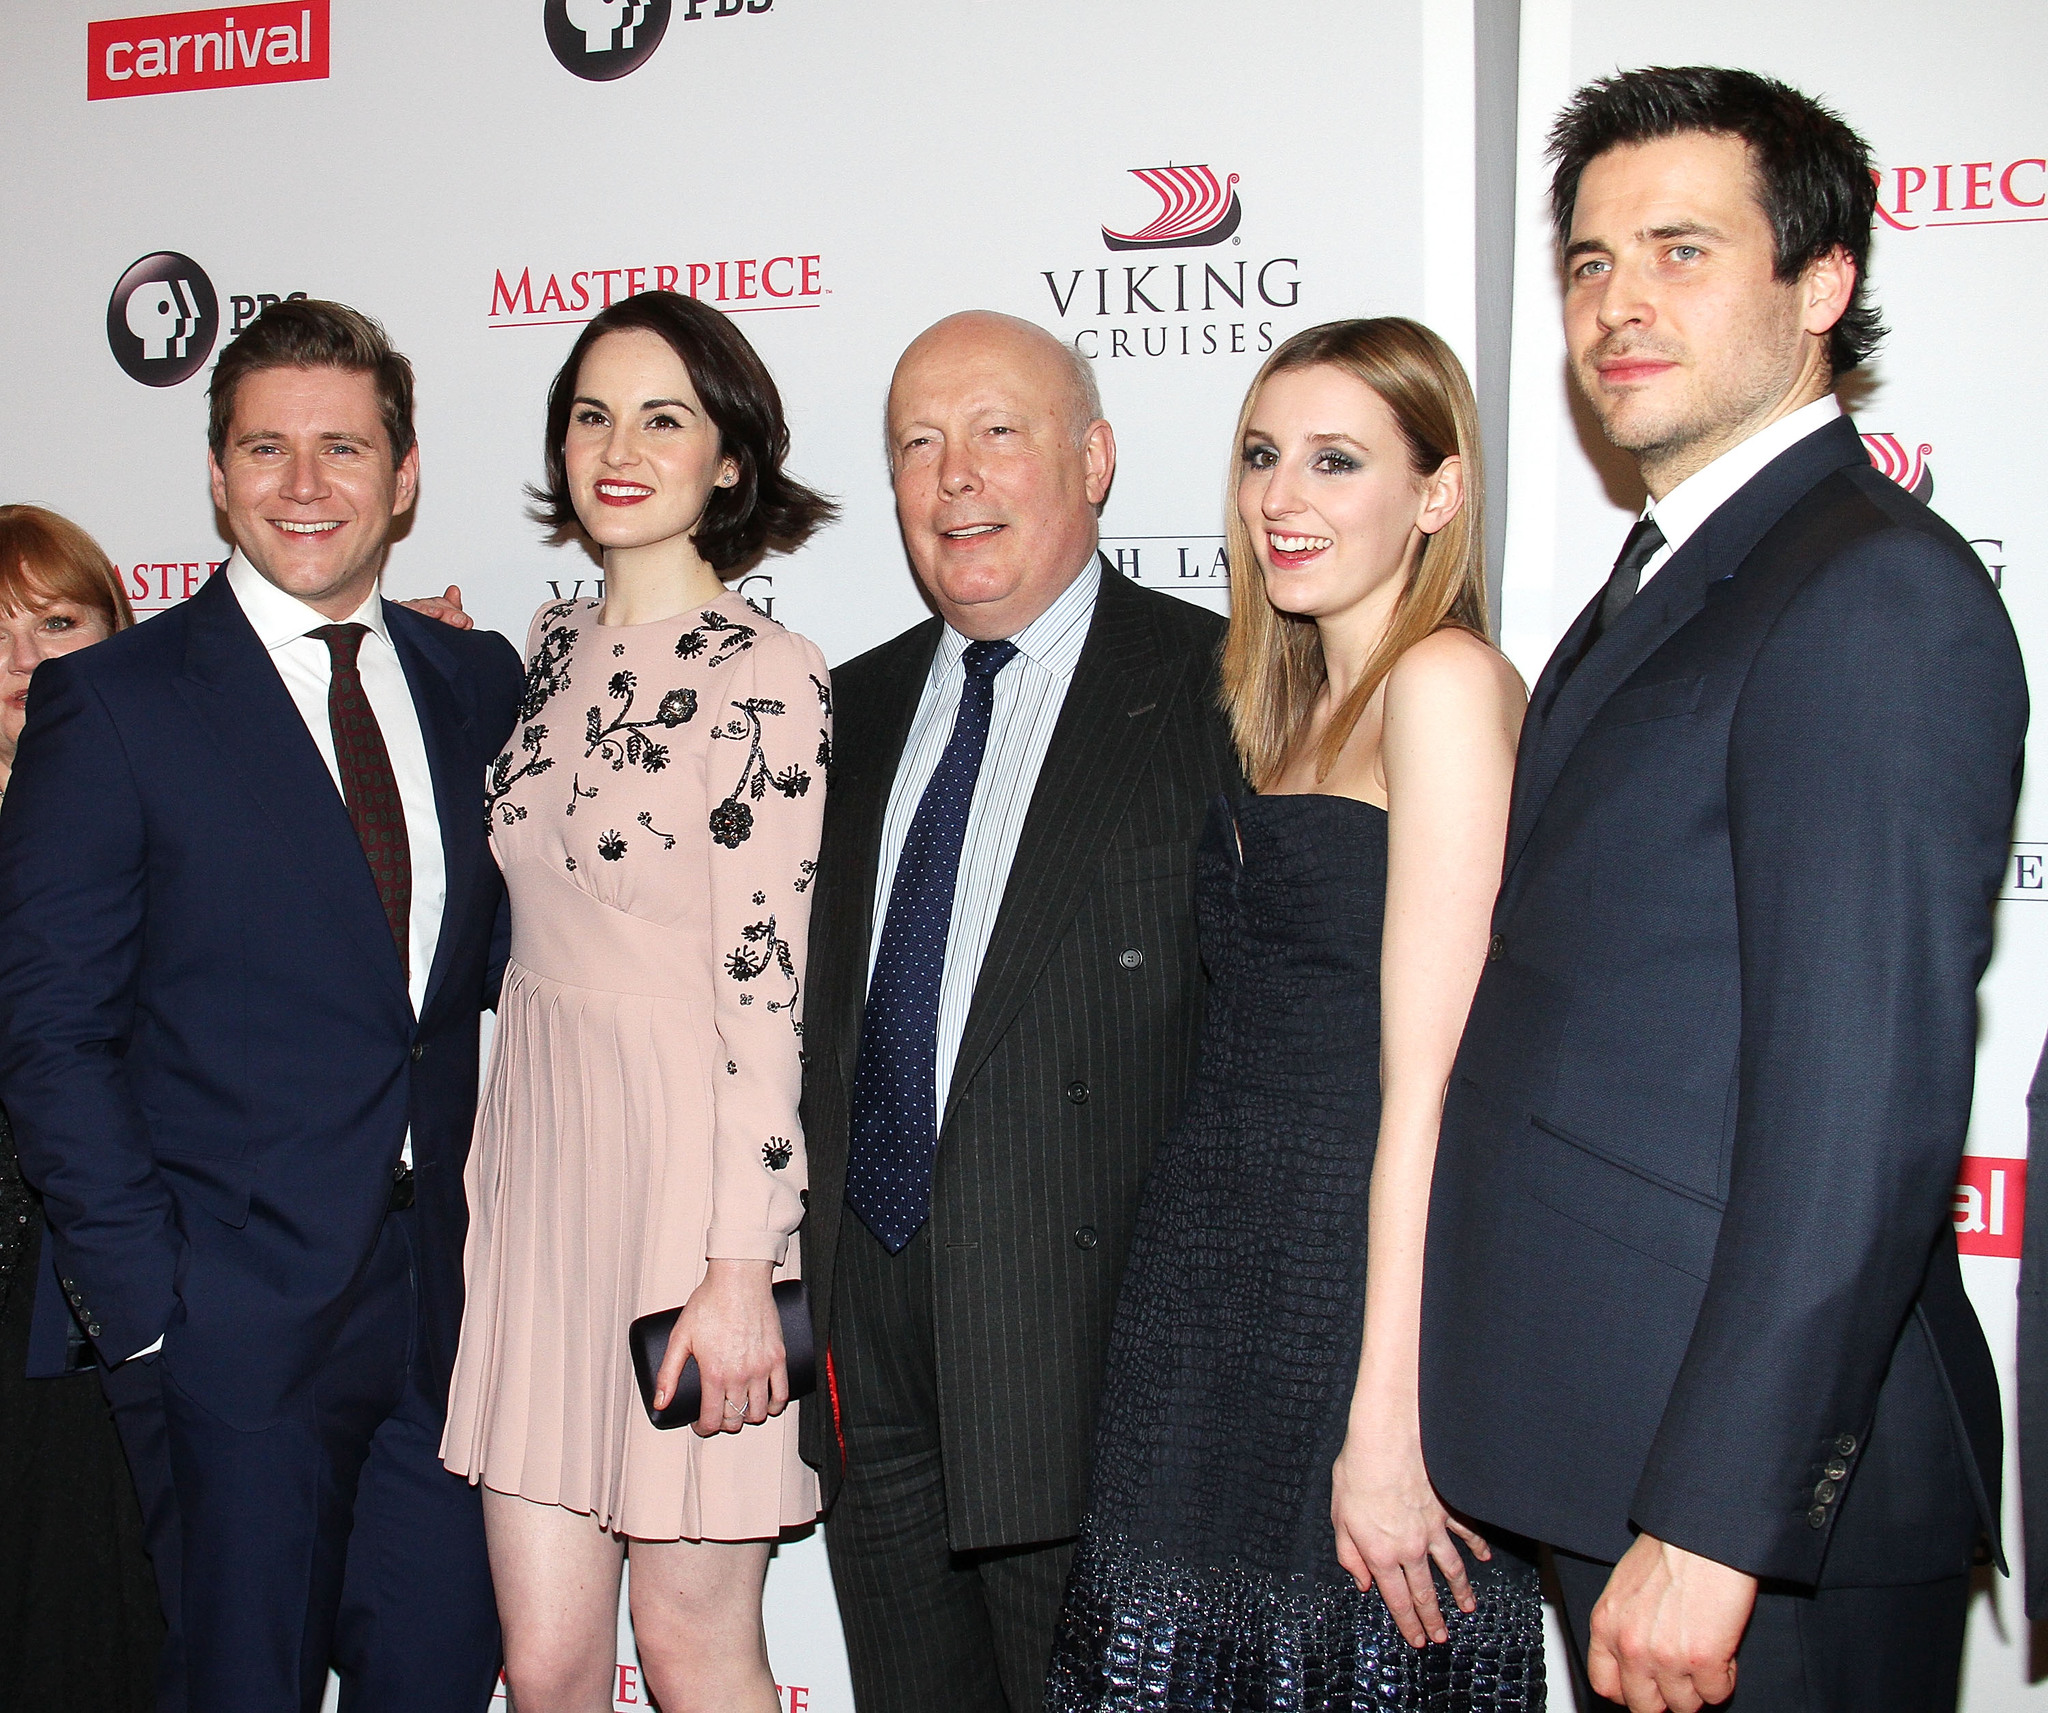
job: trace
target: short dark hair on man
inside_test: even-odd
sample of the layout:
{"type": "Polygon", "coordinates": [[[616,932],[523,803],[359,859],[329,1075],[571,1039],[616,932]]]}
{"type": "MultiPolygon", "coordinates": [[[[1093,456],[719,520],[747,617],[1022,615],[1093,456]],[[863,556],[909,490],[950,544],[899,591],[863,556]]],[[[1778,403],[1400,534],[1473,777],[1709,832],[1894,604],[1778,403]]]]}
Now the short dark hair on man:
{"type": "Polygon", "coordinates": [[[209,444],[217,462],[225,454],[237,388],[246,375],[262,370],[282,368],[332,368],[372,376],[395,467],[416,445],[413,411],[414,379],[410,362],[392,347],[382,325],[346,305],[326,300],[295,298],[272,304],[221,352],[209,383],[209,444]]]}
{"type": "Polygon", "coordinates": [[[837,515],[836,503],[796,481],[784,469],[790,439],[777,386],[756,352],[727,316],[691,297],[666,289],[633,294],[601,311],[583,330],[555,378],[548,400],[545,449],[546,486],[530,488],[537,519],[554,531],[578,527],[563,451],[582,364],[595,342],[611,332],[640,329],[661,336],[687,368],[698,398],[720,434],[721,454],[735,462],[739,477],[731,487],[713,488],[692,540],[703,561],[722,575],[747,566],[767,550],[791,551],[837,515]]]}
{"type": "Polygon", "coordinates": [[[1746,143],[1756,170],[1758,201],[1773,230],[1776,278],[1794,281],[1809,264],[1840,248],[1853,260],[1857,277],[1850,305],[1829,336],[1829,360],[1836,376],[1853,369],[1873,352],[1886,332],[1866,287],[1877,192],[1869,146],[1837,113],[1784,83],[1752,72],[1712,67],[1652,68],[1624,73],[1588,84],[1574,95],[1553,126],[1547,152],[1555,167],[1550,196],[1559,248],[1568,244],[1580,179],[1587,165],[1607,151],[1692,131],[1739,137],[1746,143]]]}

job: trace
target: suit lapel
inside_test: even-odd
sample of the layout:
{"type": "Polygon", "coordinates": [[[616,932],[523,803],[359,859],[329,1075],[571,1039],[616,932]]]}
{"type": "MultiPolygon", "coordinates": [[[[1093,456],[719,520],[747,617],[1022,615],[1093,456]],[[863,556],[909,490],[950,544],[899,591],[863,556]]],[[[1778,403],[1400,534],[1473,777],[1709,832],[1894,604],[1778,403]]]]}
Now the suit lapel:
{"type": "Polygon", "coordinates": [[[1121,575],[1103,575],[1096,611],[1035,786],[997,919],[984,957],[939,1125],[942,1134],[963,1091],[1009,1024],[1097,876],[1101,849],[1118,822],[1171,712],[1173,680],[1186,671],[1187,662],[1166,657],[1140,601],[1130,593],[1121,575]]]}
{"type": "Polygon", "coordinates": [[[373,966],[378,978],[409,1008],[404,974],[369,867],[345,805],[295,703],[223,576],[216,576],[185,607],[189,615],[186,659],[176,687],[294,856],[295,867],[335,918],[335,939],[373,966]]]}
{"type": "Polygon", "coordinates": [[[1503,888],[1505,894],[1544,806],[1585,731],[1608,699],[1680,628],[1701,610],[1709,587],[1736,572],[1767,533],[1794,504],[1834,470],[1868,460],[1852,422],[1844,416],[1789,447],[1718,508],[1662,568],[1567,675],[1567,663],[1576,658],[1591,627],[1598,596],[1579,617],[1545,669],[1532,702],[1534,731],[1526,731],[1518,760],[1503,888]]]}
{"type": "Polygon", "coordinates": [[[829,941],[840,949],[835,1023],[843,1083],[850,1092],[854,1081],[874,924],[874,897],[884,825],[897,771],[943,629],[936,618],[910,632],[886,664],[886,673],[865,710],[841,706],[834,741],[837,763],[830,784],[833,825],[829,861],[844,878],[836,883],[829,941]]]}
{"type": "Polygon", "coordinates": [[[485,861],[483,767],[471,751],[472,714],[455,692],[456,667],[431,634],[420,635],[410,616],[386,601],[384,615],[418,715],[433,784],[445,869],[445,898],[436,950],[419,1012],[424,1018],[436,1000],[458,937],[456,927],[471,906],[480,867],[485,861]]]}

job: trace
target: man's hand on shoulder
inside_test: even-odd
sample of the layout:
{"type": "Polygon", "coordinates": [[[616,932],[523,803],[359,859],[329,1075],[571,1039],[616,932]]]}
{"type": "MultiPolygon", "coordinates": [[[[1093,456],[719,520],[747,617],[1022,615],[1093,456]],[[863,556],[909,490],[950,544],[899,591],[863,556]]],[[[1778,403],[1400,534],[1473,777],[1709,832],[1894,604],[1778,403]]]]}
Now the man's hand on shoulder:
{"type": "Polygon", "coordinates": [[[460,587],[451,584],[443,596],[419,598],[398,603],[410,610],[460,630],[473,629],[475,621],[463,608],[460,587]]]}
{"type": "Polygon", "coordinates": [[[1615,1568],[1591,1617],[1587,1672],[1595,1693],[1642,1713],[1696,1713],[1703,1705],[1725,1701],[1735,1690],[1735,1656],[1755,1603],[1757,1579],[1645,1534],[1639,1536],[1615,1568]]]}

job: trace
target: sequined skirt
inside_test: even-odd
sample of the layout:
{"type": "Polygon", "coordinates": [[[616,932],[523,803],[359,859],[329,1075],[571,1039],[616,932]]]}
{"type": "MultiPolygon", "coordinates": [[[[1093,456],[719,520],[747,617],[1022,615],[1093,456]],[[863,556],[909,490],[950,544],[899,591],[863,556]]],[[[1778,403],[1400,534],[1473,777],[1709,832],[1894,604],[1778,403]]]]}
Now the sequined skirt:
{"type": "Polygon", "coordinates": [[[1545,1700],[1540,1594],[1533,1568],[1497,1549],[1492,1565],[1470,1564],[1478,1610],[1464,1615],[1443,1595],[1449,1642],[1415,1650],[1403,1639],[1376,1591],[1362,1595],[1349,1581],[1322,1583],[1239,1568],[1190,1568],[1135,1550],[1128,1542],[1083,1530],[1046,1688],[1048,1713],[1461,1713],[1541,1713],[1545,1700]]]}

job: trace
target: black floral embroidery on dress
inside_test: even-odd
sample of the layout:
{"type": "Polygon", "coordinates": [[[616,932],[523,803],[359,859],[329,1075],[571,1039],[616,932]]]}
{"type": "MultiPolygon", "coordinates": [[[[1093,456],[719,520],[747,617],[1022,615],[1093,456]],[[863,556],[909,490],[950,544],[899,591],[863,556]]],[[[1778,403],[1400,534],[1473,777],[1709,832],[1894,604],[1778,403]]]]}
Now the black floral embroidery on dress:
{"type": "Polygon", "coordinates": [[[553,697],[572,687],[566,664],[577,636],[574,627],[557,622],[574,612],[575,602],[562,602],[548,609],[541,616],[542,632],[540,641],[528,665],[525,691],[517,718],[522,722],[534,720],[553,697]]]}
{"type": "Polygon", "coordinates": [[[572,796],[565,810],[565,816],[574,816],[580,800],[593,800],[599,795],[596,787],[586,790],[580,786],[580,775],[572,775],[572,796]]]}
{"type": "Polygon", "coordinates": [[[615,830],[608,830],[599,836],[597,847],[600,855],[604,860],[614,862],[619,861],[627,851],[627,841],[615,830]]]}
{"type": "Polygon", "coordinates": [[[488,773],[486,800],[486,829],[499,822],[508,827],[528,817],[526,807],[507,801],[513,787],[521,779],[536,777],[554,766],[554,758],[541,756],[540,751],[549,729],[543,722],[525,726],[519,743],[527,758],[523,765],[514,769],[515,753],[509,749],[494,760],[488,773]]]}
{"type": "MultiPolygon", "coordinates": [[[[741,930],[744,944],[728,953],[725,962],[726,971],[736,981],[748,983],[763,975],[772,966],[778,969],[788,985],[788,996],[783,1000],[767,1002],[766,1010],[794,1014],[801,993],[791,945],[779,935],[776,917],[772,914],[764,920],[747,925],[741,930]]],[[[751,1002],[751,994],[742,994],[741,1004],[751,1002]]]]}
{"type": "Polygon", "coordinates": [[[651,811],[643,810],[636,817],[639,825],[661,840],[663,850],[672,850],[677,842],[675,837],[667,834],[654,826],[651,817],[651,811]]]}
{"type": "Polygon", "coordinates": [[[736,1075],[738,1068],[735,1061],[727,1060],[725,1068],[728,1075],[736,1075]]]}
{"type": "Polygon", "coordinates": [[[766,904],[766,897],[765,892],[757,890],[752,894],[752,902],[757,906],[766,904]]]}
{"type": "Polygon", "coordinates": [[[783,716],[786,704],[775,698],[751,698],[730,704],[738,717],[729,719],[712,733],[713,739],[748,740],[749,751],[738,780],[729,796],[712,811],[709,824],[715,842],[734,849],[752,834],[753,812],[745,799],[761,801],[770,785],[792,800],[807,793],[812,777],[794,762],[780,773],[771,772],[763,747],[763,715],[783,716]]]}
{"type": "Polygon", "coordinates": [[[817,865],[816,860],[806,859],[799,863],[799,877],[792,885],[792,890],[800,895],[807,891],[816,875],[817,865]]]}
{"type": "Polygon", "coordinates": [[[787,1138],[771,1137],[762,1150],[763,1162],[768,1169],[779,1172],[787,1168],[793,1156],[793,1145],[787,1138]]]}
{"type": "Polygon", "coordinates": [[[625,652],[625,645],[622,643],[615,643],[612,647],[612,654],[614,658],[622,657],[625,652]]]}
{"type": "Polygon", "coordinates": [[[664,694],[653,716],[639,721],[631,718],[638,688],[636,674],[624,669],[613,674],[607,685],[607,696],[624,703],[613,720],[607,725],[598,706],[588,710],[586,726],[586,757],[596,756],[608,762],[615,773],[632,764],[651,774],[664,770],[670,758],[669,747],[646,737],[648,728],[674,730],[694,718],[699,704],[694,689],[675,688],[664,694]]]}
{"type": "Polygon", "coordinates": [[[757,633],[755,628],[727,618],[718,612],[709,609],[700,611],[700,625],[680,636],[675,646],[677,657],[688,660],[709,652],[706,665],[717,667],[751,648],[757,633]]]}

